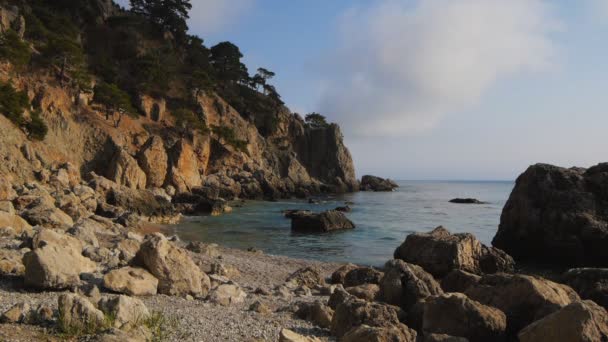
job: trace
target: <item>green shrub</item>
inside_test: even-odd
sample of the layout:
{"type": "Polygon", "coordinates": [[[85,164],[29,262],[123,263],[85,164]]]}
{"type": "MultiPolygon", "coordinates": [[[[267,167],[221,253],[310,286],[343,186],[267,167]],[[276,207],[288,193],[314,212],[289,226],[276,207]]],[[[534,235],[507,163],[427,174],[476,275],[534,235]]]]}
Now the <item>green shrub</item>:
{"type": "Polygon", "coordinates": [[[209,129],[204,121],[195,114],[192,110],[184,108],[180,108],[171,112],[175,120],[175,126],[181,129],[185,132],[197,132],[201,134],[205,134],[209,133],[209,129]]]}
{"type": "Polygon", "coordinates": [[[40,111],[33,111],[30,116],[30,120],[24,125],[28,133],[28,137],[31,139],[40,141],[43,140],[48,132],[48,127],[44,121],[41,117],[40,111]]]}
{"type": "Polygon", "coordinates": [[[25,122],[23,115],[25,109],[31,105],[29,99],[24,91],[18,91],[9,83],[0,83],[0,112],[16,125],[21,127],[25,122]]]}
{"type": "Polygon", "coordinates": [[[212,126],[212,131],[217,137],[219,141],[224,143],[233,147],[239,151],[246,153],[248,152],[247,149],[248,142],[244,140],[239,140],[236,134],[232,128],[224,126],[212,126]]]}
{"type": "Polygon", "coordinates": [[[16,67],[20,69],[28,65],[30,61],[31,57],[31,50],[27,43],[24,42],[15,31],[11,30],[7,30],[0,38],[0,58],[6,59],[10,62],[16,67]]]}
{"type": "Polygon", "coordinates": [[[307,114],[305,118],[306,124],[311,127],[314,128],[324,128],[329,126],[324,116],[318,113],[312,112],[314,113],[307,114]]]}

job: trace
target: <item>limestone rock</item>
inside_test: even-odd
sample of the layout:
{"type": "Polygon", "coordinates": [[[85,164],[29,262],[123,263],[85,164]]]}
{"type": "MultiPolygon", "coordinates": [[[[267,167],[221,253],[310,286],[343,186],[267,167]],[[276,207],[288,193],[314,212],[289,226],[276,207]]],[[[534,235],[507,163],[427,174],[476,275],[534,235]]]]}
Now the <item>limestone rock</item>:
{"type": "Polygon", "coordinates": [[[368,301],[373,301],[377,298],[380,291],[380,287],[376,284],[365,284],[360,286],[349,287],[345,289],[348,293],[360,299],[368,301]]]}
{"type": "Polygon", "coordinates": [[[213,303],[218,304],[223,306],[227,306],[244,302],[247,295],[238,285],[232,284],[223,284],[212,290],[209,296],[209,300],[213,303]]]}
{"type": "Polygon", "coordinates": [[[178,192],[190,192],[194,187],[198,187],[202,185],[201,172],[197,157],[191,145],[184,140],[180,140],[172,147],[169,153],[170,169],[169,179],[171,184],[176,188],[178,192]]]}
{"type": "Polygon", "coordinates": [[[353,264],[347,264],[342,266],[332,273],[331,278],[332,285],[333,284],[344,284],[344,283],[347,273],[356,268],[358,268],[358,266],[353,264]]]}
{"type": "Polygon", "coordinates": [[[158,287],[158,292],[163,294],[172,295],[181,295],[206,296],[208,289],[203,288],[202,278],[207,276],[202,273],[198,267],[192,260],[186,251],[176,246],[161,234],[154,234],[149,236],[142,244],[139,251],[136,256],[137,262],[144,266],[147,270],[159,280],[158,287]]]}
{"type": "MultiPolygon", "coordinates": [[[[480,260],[492,249],[484,249],[482,245],[473,235],[468,233],[456,234],[452,234],[446,229],[441,226],[428,233],[416,233],[408,235],[404,243],[396,249],[394,255],[395,259],[401,259],[407,262],[422,266],[425,270],[437,277],[442,277],[454,269],[458,269],[477,274],[483,273],[480,264],[480,260]]],[[[513,262],[509,260],[496,260],[502,263],[493,265],[493,270],[491,263],[494,258],[499,259],[502,254],[495,253],[493,258],[486,259],[486,263],[490,264],[488,268],[495,272],[511,271],[513,267],[513,262]]]]}
{"type": "Polygon", "coordinates": [[[516,260],[550,263],[555,265],[608,267],[608,209],[608,162],[587,169],[577,168],[568,169],[544,164],[538,164],[531,166],[517,179],[516,184],[502,212],[499,228],[493,240],[493,245],[512,255],[516,260]]]}
{"type": "Polygon", "coordinates": [[[573,288],[579,294],[581,298],[592,300],[603,307],[608,310],[608,269],[604,268],[579,268],[567,271],[562,277],[562,281],[573,288]]]}
{"type": "Polygon", "coordinates": [[[394,190],[394,189],[399,187],[395,182],[389,179],[385,179],[378,177],[370,175],[366,175],[362,177],[360,185],[360,190],[363,191],[389,192],[394,190]]]}
{"type": "Polygon", "coordinates": [[[162,138],[158,136],[152,136],[142,148],[137,157],[140,166],[146,175],[147,183],[147,187],[160,187],[164,185],[167,172],[168,158],[162,138]]]}
{"type": "Polygon", "coordinates": [[[331,333],[340,338],[353,328],[363,324],[375,327],[390,327],[400,324],[397,308],[384,304],[367,302],[362,300],[355,299],[351,299],[339,304],[334,314],[331,326],[331,333]]]}
{"type": "Polygon", "coordinates": [[[342,337],[341,342],[368,342],[372,341],[377,342],[390,342],[394,341],[405,342],[416,342],[417,334],[415,330],[409,328],[403,324],[399,324],[389,327],[371,327],[367,325],[362,325],[352,329],[342,337]]]}
{"type": "Polygon", "coordinates": [[[441,287],[433,277],[419,266],[407,263],[401,260],[390,260],[385,267],[385,275],[380,283],[380,292],[379,297],[387,303],[399,306],[406,310],[420,300],[430,296],[439,295],[443,293],[441,287]]]}
{"type": "Polygon", "coordinates": [[[82,246],[81,242],[69,236],[63,234],[59,234],[50,230],[43,229],[34,236],[33,241],[33,250],[25,254],[23,258],[23,263],[25,267],[25,285],[43,289],[63,289],[75,286],[80,283],[80,274],[92,272],[96,270],[97,266],[93,261],[87,258],[82,255],[82,246]]]}
{"type": "Polygon", "coordinates": [[[71,328],[82,329],[93,327],[102,327],[106,324],[104,314],[101,310],[97,309],[90,301],[83,297],[73,294],[63,294],[58,297],[59,325],[60,330],[67,331],[71,328]]]}
{"type": "Polygon", "coordinates": [[[464,293],[468,288],[477,284],[481,280],[480,276],[460,270],[453,270],[444,277],[441,281],[441,286],[444,292],[455,292],[464,293]]]}
{"type": "Polygon", "coordinates": [[[22,217],[32,225],[38,225],[50,228],[68,229],[73,226],[74,222],[70,216],[58,208],[52,205],[41,204],[26,210],[22,213],[22,217]]]}
{"type": "Polygon", "coordinates": [[[288,329],[283,329],[280,331],[279,338],[279,342],[321,342],[321,340],[315,337],[310,337],[301,335],[294,332],[288,329]]]}
{"type": "Polygon", "coordinates": [[[531,324],[521,331],[518,336],[520,342],[554,341],[552,342],[579,342],[602,341],[608,340],[608,314],[602,307],[591,301],[576,301],[558,311],[551,314],[531,324]]]}
{"type": "Polygon", "coordinates": [[[113,298],[102,298],[99,304],[100,309],[105,313],[113,317],[114,317],[114,327],[124,329],[128,327],[132,327],[140,323],[149,317],[150,313],[144,303],[139,299],[127,296],[121,295],[113,298]]]}
{"type": "Polygon", "coordinates": [[[0,322],[5,323],[19,323],[24,322],[27,320],[30,313],[30,305],[24,302],[16,304],[0,316],[0,322]]]}
{"type": "Polygon", "coordinates": [[[298,286],[306,286],[312,288],[320,284],[324,284],[324,281],[318,269],[313,267],[306,267],[299,269],[290,275],[286,280],[287,283],[292,283],[298,286]]]}
{"type": "Polygon", "coordinates": [[[423,324],[423,330],[428,333],[437,333],[468,338],[470,342],[501,341],[505,340],[505,332],[507,323],[505,314],[501,311],[493,307],[487,306],[473,300],[469,299],[466,295],[458,293],[451,293],[427,298],[424,305],[423,324]]]}
{"type": "Polygon", "coordinates": [[[146,175],[142,169],[139,166],[136,160],[128,153],[122,149],[118,149],[110,163],[108,168],[107,175],[108,178],[119,184],[124,185],[132,189],[145,189],[147,181],[146,175]]]}
{"type": "Polygon", "coordinates": [[[323,328],[330,328],[332,320],[334,314],[334,310],[328,306],[318,301],[311,303],[301,303],[300,307],[296,313],[299,318],[310,321],[319,326],[323,328]]]}
{"type": "Polygon", "coordinates": [[[32,226],[25,220],[13,212],[13,213],[2,211],[0,211],[0,228],[9,227],[13,229],[16,235],[19,235],[24,232],[31,233],[32,231],[32,226]]]}
{"type": "Polygon", "coordinates": [[[463,337],[458,337],[452,336],[445,334],[424,334],[423,338],[421,342],[469,342],[469,340],[463,337]]]}
{"type": "Polygon", "coordinates": [[[467,289],[465,293],[468,297],[483,304],[498,308],[507,315],[507,333],[512,336],[525,326],[579,299],[578,295],[570,287],[552,282],[542,278],[523,275],[496,274],[483,276],[478,284],[467,289]]]}
{"type": "Polygon", "coordinates": [[[155,295],[157,292],[158,280],[151,274],[142,268],[127,267],[111,271],[104,276],[104,287],[112,291],[129,295],[142,296],[155,295]]]}
{"type": "Polygon", "coordinates": [[[331,210],[319,214],[303,215],[297,215],[291,218],[291,229],[296,232],[309,233],[319,233],[337,230],[351,229],[355,228],[354,223],[347,218],[342,212],[331,210]]]}
{"type": "Polygon", "coordinates": [[[195,253],[197,253],[205,255],[209,257],[216,257],[220,255],[219,246],[220,245],[214,244],[208,244],[198,241],[194,241],[189,243],[185,248],[195,253]]]}
{"type": "Polygon", "coordinates": [[[11,180],[5,177],[1,176],[0,177],[0,201],[10,201],[14,200],[17,196],[16,192],[13,188],[11,180]]]}
{"type": "Polygon", "coordinates": [[[0,249],[0,275],[14,275],[21,276],[25,273],[25,268],[22,261],[22,256],[20,252],[12,250],[4,249],[0,249]]]}
{"type": "Polygon", "coordinates": [[[353,269],[347,273],[344,279],[343,285],[346,287],[350,287],[362,285],[367,284],[378,284],[382,278],[384,274],[376,269],[369,267],[360,267],[353,269]]]}

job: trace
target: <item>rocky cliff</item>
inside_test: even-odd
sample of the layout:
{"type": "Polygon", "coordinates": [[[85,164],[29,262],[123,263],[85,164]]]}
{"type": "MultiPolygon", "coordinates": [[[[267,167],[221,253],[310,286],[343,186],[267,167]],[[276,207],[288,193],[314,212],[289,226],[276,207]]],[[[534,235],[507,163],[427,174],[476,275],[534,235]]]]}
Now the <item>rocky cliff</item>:
{"type": "MultiPolygon", "coordinates": [[[[269,131],[247,113],[240,113],[213,89],[198,91],[192,102],[194,111],[204,127],[215,128],[193,133],[176,126],[175,102],[184,101],[172,95],[173,89],[166,93],[138,91],[134,101],[138,115],[131,117],[113,112],[109,120],[107,108],[95,101],[95,87],[86,90],[66,84],[56,76],[57,69],[20,68],[4,60],[0,66],[0,81],[12,85],[19,91],[24,91],[32,104],[24,113],[25,117],[31,116],[35,107],[48,127],[48,132],[42,141],[29,140],[27,131],[0,115],[0,159],[0,176],[21,183],[43,179],[68,162],[86,180],[92,172],[134,190],[151,190],[172,196],[182,193],[203,193],[205,198],[225,199],[244,198],[272,199],[295,196],[303,197],[322,192],[356,191],[358,186],[351,157],[338,126],[333,124],[322,127],[311,126],[283,105],[271,109],[266,113],[273,123],[273,129],[269,131]]],[[[25,22],[17,7],[2,8],[2,31],[7,32],[14,26],[22,29],[25,22]]],[[[102,22],[119,11],[112,1],[94,1],[95,21],[102,22]]],[[[97,81],[94,76],[90,84],[95,85],[97,81]]]]}

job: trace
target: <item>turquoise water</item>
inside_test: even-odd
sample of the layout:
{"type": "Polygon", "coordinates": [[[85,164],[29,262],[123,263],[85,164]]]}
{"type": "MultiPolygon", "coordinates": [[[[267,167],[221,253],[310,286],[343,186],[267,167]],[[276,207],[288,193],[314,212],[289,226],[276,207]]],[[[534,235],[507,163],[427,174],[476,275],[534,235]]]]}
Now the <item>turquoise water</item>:
{"type": "Polygon", "coordinates": [[[392,256],[394,250],[411,232],[428,231],[441,224],[453,232],[471,232],[486,244],[490,243],[497,229],[501,211],[513,187],[514,182],[399,181],[400,188],[396,192],[384,193],[362,192],[321,199],[321,204],[312,204],[299,200],[290,200],[275,202],[249,201],[229,214],[217,217],[208,216],[187,218],[173,229],[185,240],[195,240],[217,243],[228,247],[245,249],[254,247],[272,254],[326,261],[347,262],[370,265],[381,265],[392,256]],[[290,220],[283,217],[281,211],[285,209],[304,209],[320,211],[342,206],[347,201],[354,202],[351,213],[345,214],[357,225],[354,230],[320,234],[305,235],[292,233],[290,229],[290,220]],[[456,197],[473,197],[489,203],[480,205],[451,204],[449,200],[456,197]]]}

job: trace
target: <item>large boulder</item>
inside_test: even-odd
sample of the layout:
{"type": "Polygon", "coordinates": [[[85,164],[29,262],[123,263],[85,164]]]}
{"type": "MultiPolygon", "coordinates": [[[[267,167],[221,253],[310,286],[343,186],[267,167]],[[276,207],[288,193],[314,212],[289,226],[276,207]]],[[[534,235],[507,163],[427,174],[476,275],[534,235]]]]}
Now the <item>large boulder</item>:
{"type": "Polygon", "coordinates": [[[371,327],[367,325],[362,325],[352,329],[342,337],[340,341],[345,342],[390,342],[394,341],[405,342],[416,342],[417,332],[403,324],[399,324],[388,327],[371,327]]]}
{"type": "Polygon", "coordinates": [[[296,286],[306,286],[312,288],[318,285],[324,284],[324,280],[318,268],[312,267],[307,267],[301,268],[290,274],[286,279],[286,283],[292,283],[296,286]]]}
{"type": "Polygon", "coordinates": [[[608,310],[608,269],[604,268],[578,268],[567,271],[562,277],[562,281],[573,288],[579,294],[581,298],[592,300],[603,307],[608,310]]]}
{"type": "Polygon", "coordinates": [[[384,301],[390,304],[397,305],[407,310],[418,301],[427,297],[442,294],[443,292],[439,284],[432,276],[419,266],[407,263],[401,260],[390,260],[385,267],[385,274],[380,283],[380,290],[379,297],[384,301]]]}
{"type": "Polygon", "coordinates": [[[575,291],[568,286],[560,284],[541,278],[523,275],[499,274],[483,276],[477,285],[469,287],[465,292],[468,297],[483,304],[498,308],[507,315],[507,333],[512,336],[525,326],[579,299],[575,291]]]}
{"type": "Polygon", "coordinates": [[[291,226],[292,231],[306,233],[321,233],[338,230],[352,229],[356,227],[342,212],[331,210],[316,214],[297,215],[292,217],[291,226]]]}
{"type": "Polygon", "coordinates": [[[190,192],[193,188],[202,186],[201,172],[197,157],[191,145],[182,139],[173,146],[169,152],[169,160],[170,164],[169,181],[175,187],[178,192],[190,192]]]}
{"type": "Polygon", "coordinates": [[[399,309],[386,304],[365,302],[364,300],[350,299],[338,305],[334,314],[331,325],[331,332],[339,338],[344,335],[352,329],[363,324],[374,327],[386,327],[397,326],[401,324],[399,320],[399,309]]]}
{"type": "Polygon", "coordinates": [[[99,328],[103,328],[106,324],[104,313],[98,309],[86,298],[75,294],[63,294],[58,297],[58,321],[59,329],[64,332],[77,331],[94,331],[99,328]]]}
{"type": "Polygon", "coordinates": [[[342,266],[332,273],[331,278],[331,283],[334,284],[343,284],[345,280],[346,276],[350,271],[359,267],[358,265],[352,264],[349,263],[342,266]]]}
{"type": "Polygon", "coordinates": [[[608,341],[608,315],[606,311],[595,303],[591,301],[577,301],[546,317],[531,324],[521,331],[518,336],[520,342],[536,342],[541,341],[564,342],[577,342],[608,341]]]}
{"type": "Polygon", "coordinates": [[[66,230],[73,226],[74,223],[72,218],[62,210],[53,205],[45,204],[41,204],[32,207],[22,212],[22,216],[30,225],[38,225],[50,228],[57,228],[66,230]]]}
{"type": "Polygon", "coordinates": [[[453,336],[464,337],[473,342],[496,341],[504,341],[507,322],[505,314],[498,309],[484,305],[468,298],[466,295],[458,293],[451,293],[427,298],[424,304],[423,325],[423,332],[428,333],[447,334],[453,336]]]}
{"type": "Polygon", "coordinates": [[[0,211],[0,228],[6,228],[10,227],[14,230],[15,234],[19,235],[24,232],[31,233],[32,229],[31,225],[25,220],[13,212],[4,211],[0,211]]]}
{"type": "Polygon", "coordinates": [[[463,293],[470,287],[478,284],[482,277],[465,271],[459,270],[453,270],[441,280],[441,285],[442,289],[446,292],[456,292],[463,293]]]}
{"type": "Polygon", "coordinates": [[[518,260],[573,266],[608,266],[608,197],[608,162],[587,169],[573,168],[568,169],[544,164],[533,165],[517,178],[516,184],[503,210],[498,231],[492,242],[494,246],[505,251],[518,260]]]}
{"type": "Polygon", "coordinates": [[[360,191],[367,191],[386,192],[393,191],[394,189],[399,187],[395,182],[389,179],[385,179],[378,177],[370,175],[366,175],[362,177],[360,184],[360,191]]]}
{"type": "Polygon", "coordinates": [[[408,235],[404,243],[397,248],[394,253],[394,258],[422,266],[425,270],[438,277],[443,277],[454,269],[458,269],[477,274],[487,272],[493,273],[513,270],[513,261],[507,254],[495,252],[490,248],[486,248],[470,233],[451,234],[446,228],[439,227],[428,233],[416,233],[408,235]]]}
{"type": "Polygon", "coordinates": [[[162,235],[157,233],[149,236],[142,244],[139,251],[136,256],[137,262],[142,265],[153,275],[159,280],[158,287],[158,292],[162,294],[173,295],[192,295],[197,297],[206,296],[209,289],[208,287],[203,287],[203,277],[208,278],[191,259],[187,251],[176,246],[162,235]]]}
{"type": "Polygon", "coordinates": [[[134,158],[123,149],[118,149],[110,163],[107,172],[107,178],[117,183],[128,187],[132,189],[145,189],[147,181],[145,173],[139,166],[135,158],[134,158]]]}
{"type": "Polygon", "coordinates": [[[114,327],[124,329],[140,324],[146,320],[151,315],[143,302],[137,298],[121,295],[116,297],[106,297],[101,299],[99,303],[99,308],[108,315],[113,318],[113,323],[114,327]]]}
{"type": "Polygon", "coordinates": [[[138,161],[141,168],[147,176],[147,187],[162,187],[164,184],[167,172],[168,158],[162,138],[158,136],[152,136],[141,149],[137,156],[138,161]]]}
{"type": "Polygon", "coordinates": [[[105,288],[118,293],[122,293],[130,295],[141,296],[154,295],[157,293],[158,281],[154,276],[142,268],[128,267],[124,267],[124,268],[113,270],[106,274],[103,279],[105,288]]]}
{"type": "Polygon", "coordinates": [[[384,274],[376,269],[369,267],[358,267],[348,272],[346,275],[343,283],[345,287],[350,287],[362,285],[367,284],[378,284],[382,278],[384,274]]]}
{"type": "Polygon", "coordinates": [[[83,256],[82,251],[83,247],[81,242],[74,238],[64,234],[60,234],[51,230],[43,229],[36,234],[33,239],[33,250],[25,254],[23,258],[23,263],[25,267],[25,272],[24,276],[26,285],[42,289],[63,289],[73,287],[80,283],[80,274],[94,272],[98,266],[93,261],[83,256]]]}
{"type": "Polygon", "coordinates": [[[17,196],[17,192],[13,189],[12,183],[10,179],[6,177],[0,176],[0,201],[10,201],[14,200],[17,196]]]}

